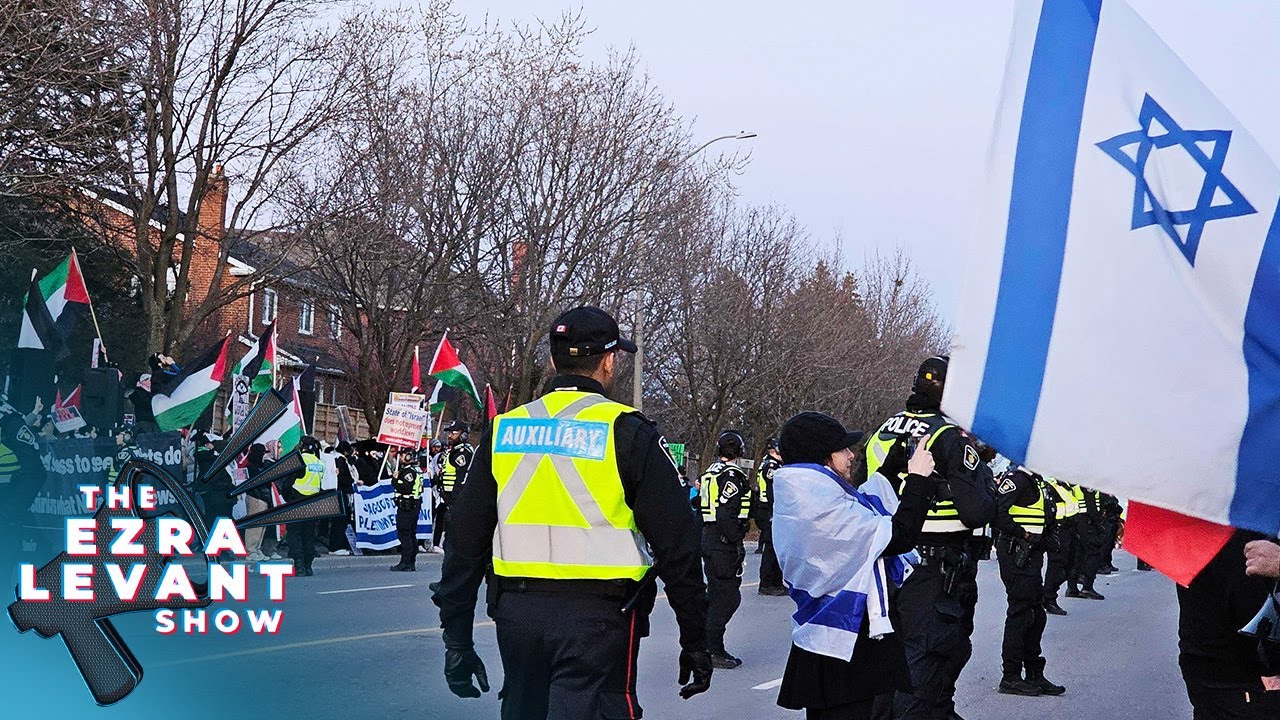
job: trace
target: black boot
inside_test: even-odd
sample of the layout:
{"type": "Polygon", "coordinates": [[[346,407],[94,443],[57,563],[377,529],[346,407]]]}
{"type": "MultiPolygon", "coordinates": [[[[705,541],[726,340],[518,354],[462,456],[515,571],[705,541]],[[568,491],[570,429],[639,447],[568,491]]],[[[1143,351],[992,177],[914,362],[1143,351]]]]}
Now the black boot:
{"type": "Polygon", "coordinates": [[[786,588],[782,586],[767,586],[761,585],[758,589],[758,594],[769,596],[785,596],[788,594],[786,588]]]}
{"type": "Polygon", "coordinates": [[[1104,596],[1097,592],[1092,588],[1083,588],[1080,592],[1081,596],[1088,599],[1097,600],[1105,600],[1104,596]]]}
{"type": "Polygon", "coordinates": [[[724,650],[710,652],[713,667],[719,669],[734,669],[742,665],[742,660],[734,656],[724,650]]]}
{"type": "Polygon", "coordinates": [[[1040,696],[1042,693],[1038,685],[1029,682],[1019,677],[1010,677],[1006,676],[1001,681],[998,688],[998,692],[1002,694],[1018,695],[1023,696],[1040,696]]]}
{"type": "Polygon", "coordinates": [[[1051,615],[1062,616],[1068,615],[1068,612],[1059,605],[1056,599],[1044,602],[1044,608],[1046,613],[1051,615]]]}
{"type": "Polygon", "coordinates": [[[1035,686],[1039,689],[1041,695],[1052,696],[1058,696],[1063,695],[1066,691],[1065,687],[1053,683],[1044,676],[1043,671],[1037,672],[1029,672],[1026,682],[1035,686]]]}
{"type": "Polygon", "coordinates": [[[416,567],[411,565],[407,565],[403,563],[400,563],[391,567],[389,571],[396,572],[412,572],[416,571],[416,567]]]}

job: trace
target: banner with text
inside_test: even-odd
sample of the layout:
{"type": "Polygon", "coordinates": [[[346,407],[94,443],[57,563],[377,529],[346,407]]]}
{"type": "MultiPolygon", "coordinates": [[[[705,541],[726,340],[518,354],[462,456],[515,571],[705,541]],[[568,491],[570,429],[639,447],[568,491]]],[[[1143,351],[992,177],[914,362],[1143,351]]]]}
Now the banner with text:
{"type": "MultiPolygon", "coordinates": [[[[394,495],[390,481],[385,481],[371,487],[358,485],[354,500],[354,513],[357,547],[363,550],[387,550],[398,546],[394,495]]],[[[420,540],[431,539],[432,533],[431,502],[425,501],[418,518],[416,537],[420,540]]]]}

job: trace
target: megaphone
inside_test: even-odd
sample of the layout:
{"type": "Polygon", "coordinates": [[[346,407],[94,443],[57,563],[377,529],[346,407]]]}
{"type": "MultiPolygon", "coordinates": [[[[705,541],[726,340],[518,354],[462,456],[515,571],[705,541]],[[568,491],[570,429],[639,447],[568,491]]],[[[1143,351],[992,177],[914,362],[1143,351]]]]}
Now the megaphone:
{"type": "Polygon", "coordinates": [[[1278,582],[1258,613],[1248,624],[1239,631],[1242,635],[1258,640],[1258,649],[1259,657],[1267,668],[1280,671],[1280,582],[1278,582]]]}

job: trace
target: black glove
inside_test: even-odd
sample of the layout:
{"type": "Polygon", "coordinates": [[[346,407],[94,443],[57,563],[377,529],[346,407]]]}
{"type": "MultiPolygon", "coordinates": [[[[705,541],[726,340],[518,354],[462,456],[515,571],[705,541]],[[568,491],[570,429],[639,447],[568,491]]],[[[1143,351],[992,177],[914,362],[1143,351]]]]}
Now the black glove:
{"type": "Polygon", "coordinates": [[[482,661],[472,648],[446,648],[444,672],[450,691],[461,698],[479,698],[482,692],[488,692],[490,688],[485,668],[482,661]],[[479,686],[478,690],[472,682],[473,675],[479,686]]]}
{"type": "Polygon", "coordinates": [[[710,655],[707,651],[696,651],[682,650],[679,659],[680,671],[679,676],[680,694],[683,699],[688,699],[709,689],[713,670],[710,655]]]}

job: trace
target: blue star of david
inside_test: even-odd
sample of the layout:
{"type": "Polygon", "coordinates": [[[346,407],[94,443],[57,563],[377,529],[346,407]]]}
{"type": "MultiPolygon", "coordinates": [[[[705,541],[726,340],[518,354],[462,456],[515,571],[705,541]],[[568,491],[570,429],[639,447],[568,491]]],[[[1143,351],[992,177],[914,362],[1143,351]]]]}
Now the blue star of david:
{"type": "Polygon", "coordinates": [[[1159,224],[1193,267],[1204,226],[1210,221],[1252,214],[1258,212],[1225,176],[1222,171],[1232,132],[1228,130],[1185,130],[1149,95],[1145,95],[1139,114],[1141,129],[1121,134],[1096,144],[1100,149],[1134,175],[1136,181],[1134,193],[1131,230],[1159,224]],[[1145,170],[1152,149],[1162,149],[1180,145],[1206,174],[1194,208],[1187,210],[1170,210],[1163,205],[1148,183],[1145,170]],[[1214,198],[1220,192],[1226,200],[1225,204],[1214,205],[1214,198]],[[1132,156],[1124,149],[1137,144],[1136,153],[1132,156]],[[1207,155],[1204,147],[1211,143],[1212,148],[1207,155]],[[1185,225],[1185,235],[1178,230],[1185,225]],[[1153,123],[1158,124],[1153,135],[1153,123]]]}

